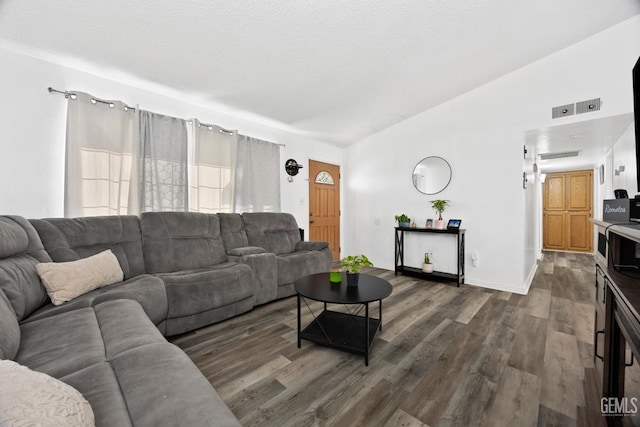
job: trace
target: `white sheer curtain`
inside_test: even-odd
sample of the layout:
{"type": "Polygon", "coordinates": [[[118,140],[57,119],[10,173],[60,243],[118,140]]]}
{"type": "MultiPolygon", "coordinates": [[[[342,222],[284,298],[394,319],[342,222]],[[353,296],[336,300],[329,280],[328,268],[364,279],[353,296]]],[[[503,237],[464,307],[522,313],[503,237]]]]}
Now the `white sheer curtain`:
{"type": "Polygon", "coordinates": [[[280,212],[280,152],[279,145],[239,134],[235,182],[236,190],[235,212],[280,212]]]}
{"type": "Polygon", "coordinates": [[[83,92],[73,92],[77,98],[69,97],[68,103],[66,135],[65,192],[64,209],[66,217],[127,214],[131,213],[128,201],[132,167],[132,157],[136,139],[135,110],[118,101],[103,101],[83,92]]]}
{"type": "Polygon", "coordinates": [[[65,213],[66,217],[105,215],[137,214],[148,211],[195,211],[208,213],[225,212],[280,212],[280,150],[277,144],[238,134],[213,125],[203,124],[194,119],[188,121],[128,107],[120,101],[103,101],[83,92],[74,92],[77,96],[68,100],[66,148],[65,213]]]}
{"type": "Polygon", "coordinates": [[[138,163],[140,180],[140,191],[139,196],[141,212],[154,211],[188,211],[188,145],[187,130],[185,120],[146,111],[139,111],[140,158],[138,163]]]}
{"type": "Polygon", "coordinates": [[[226,130],[214,125],[201,124],[196,118],[188,121],[189,149],[189,210],[206,213],[233,212],[234,207],[235,185],[234,181],[237,146],[237,132],[226,130]]]}

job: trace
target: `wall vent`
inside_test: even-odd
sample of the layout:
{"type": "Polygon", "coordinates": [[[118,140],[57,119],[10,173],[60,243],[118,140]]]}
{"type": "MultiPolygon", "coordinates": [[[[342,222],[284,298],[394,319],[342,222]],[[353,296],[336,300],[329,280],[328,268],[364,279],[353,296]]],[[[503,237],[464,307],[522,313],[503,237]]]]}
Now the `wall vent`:
{"type": "Polygon", "coordinates": [[[575,114],[582,114],[601,110],[602,103],[600,98],[592,99],[583,101],[572,104],[568,104],[555,107],[552,108],[552,119],[564,117],[571,116],[575,114]]]}
{"type": "Polygon", "coordinates": [[[595,111],[599,111],[601,107],[601,99],[599,98],[583,101],[576,103],[576,114],[581,114],[595,111]]]}
{"type": "Polygon", "coordinates": [[[552,119],[574,115],[574,104],[569,104],[565,105],[559,106],[552,108],[552,119]]]}
{"type": "Polygon", "coordinates": [[[540,159],[543,160],[549,160],[563,158],[571,157],[575,157],[579,155],[581,151],[582,150],[577,150],[573,151],[560,152],[550,153],[543,153],[539,155],[540,159]]]}

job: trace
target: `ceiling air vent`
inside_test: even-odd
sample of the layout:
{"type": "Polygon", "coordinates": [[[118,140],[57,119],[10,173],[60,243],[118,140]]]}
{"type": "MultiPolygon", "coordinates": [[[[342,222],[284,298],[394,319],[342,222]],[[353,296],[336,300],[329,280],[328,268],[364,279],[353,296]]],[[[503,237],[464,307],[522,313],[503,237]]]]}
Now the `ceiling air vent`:
{"type": "Polygon", "coordinates": [[[595,111],[599,111],[601,107],[601,99],[597,98],[576,103],[576,114],[581,114],[595,111]]]}
{"type": "Polygon", "coordinates": [[[574,115],[574,104],[569,104],[565,105],[559,106],[552,108],[552,119],[574,115]]]}
{"type": "Polygon", "coordinates": [[[539,155],[540,159],[543,160],[549,160],[562,158],[573,157],[577,156],[580,154],[581,150],[576,150],[574,151],[559,152],[551,153],[543,153],[539,155]]]}

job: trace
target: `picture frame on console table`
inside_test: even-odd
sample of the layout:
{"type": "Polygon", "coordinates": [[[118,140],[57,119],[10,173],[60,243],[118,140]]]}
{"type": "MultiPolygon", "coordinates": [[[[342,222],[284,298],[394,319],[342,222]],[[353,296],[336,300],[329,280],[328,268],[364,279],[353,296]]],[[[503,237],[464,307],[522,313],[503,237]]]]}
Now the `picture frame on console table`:
{"type": "Polygon", "coordinates": [[[429,229],[433,228],[433,219],[427,219],[426,222],[426,228],[429,229]]]}

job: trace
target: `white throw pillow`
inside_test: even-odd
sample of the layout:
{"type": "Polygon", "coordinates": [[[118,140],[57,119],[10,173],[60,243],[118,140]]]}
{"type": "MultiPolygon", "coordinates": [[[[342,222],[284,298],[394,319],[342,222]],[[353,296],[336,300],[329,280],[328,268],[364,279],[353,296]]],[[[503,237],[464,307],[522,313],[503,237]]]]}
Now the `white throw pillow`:
{"type": "Polygon", "coordinates": [[[94,414],[91,407],[82,394],[72,387],[58,380],[43,373],[33,371],[28,368],[10,360],[0,360],[0,426],[95,426],[94,414]]]}
{"type": "Polygon", "coordinates": [[[124,274],[116,257],[109,249],[95,255],[75,261],[58,263],[40,263],[35,266],[45,288],[54,305],[59,305],[95,289],[122,281],[124,274]]]}

